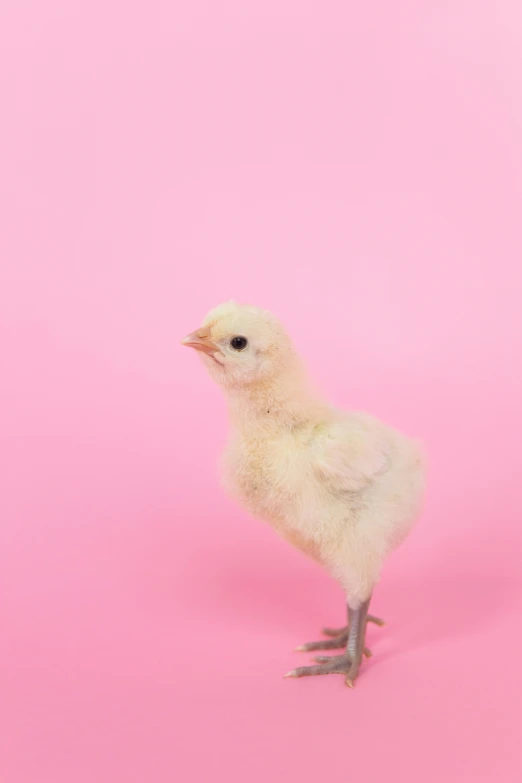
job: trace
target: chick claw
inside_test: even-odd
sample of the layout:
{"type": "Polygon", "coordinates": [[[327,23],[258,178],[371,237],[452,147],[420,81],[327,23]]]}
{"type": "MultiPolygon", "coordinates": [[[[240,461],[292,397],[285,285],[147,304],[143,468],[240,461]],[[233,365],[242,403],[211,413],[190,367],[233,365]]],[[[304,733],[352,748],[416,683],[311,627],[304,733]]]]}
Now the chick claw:
{"type": "MultiPolygon", "coordinates": [[[[328,628],[324,628],[323,633],[327,636],[332,638],[308,643],[299,646],[294,650],[307,652],[319,650],[330,650],[339,649],[345,647],[348,641],[349,627],[347,626],[338,629],[328,628]]],[[[371,622],[379,626],[383,626],[385,621],[372,615],[368,615],[367,622],[371,622]]],[[[365,647],[363,652],[365,656],[369,658],[372,654],[370,650],[365,647]]]]}
{"type": "Polygon", "coordinates": [[[359,670],[359,662],[353,661],[346,653],[338,656],[319,656],[314,659],[320,664],[318,665],[299,667],[287,673],[285,677],[299,678],[304,676],[323,675],[334,673],[345,674],[345,684],[352,689],[359,670]]]}
{"type": "MultiPolygon", "coordinates": [[[[307,643],[296,648],[295,651],[300,651],[309,652],[319,650],[331,650],[340,649],[346,646],[348,639],[348,630],[347,632],[330,639],[307,643]]],[[[373,657],[370,649],[364,646],[363,653],[367,658],[373,657]]],[[[331,659],[323,656],[321,662],[331,659]]],[[[319,658],[315,658],[314,660],[319,660],[319,658]]]]}

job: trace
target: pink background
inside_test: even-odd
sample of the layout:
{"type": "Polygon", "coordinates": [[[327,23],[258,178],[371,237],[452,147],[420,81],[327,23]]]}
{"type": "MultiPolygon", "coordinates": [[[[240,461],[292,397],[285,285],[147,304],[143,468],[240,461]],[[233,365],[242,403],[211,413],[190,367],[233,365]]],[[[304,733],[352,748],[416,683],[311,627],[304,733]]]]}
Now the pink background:
{"type": "Polygon", "coordinates": [[[1,303],[0,778],[7,783],[170,783],[174,781],[359,781],[513,783],[521,780],[522,672],[522,459],[520,450],[522,239],[522,13],[516,1],[350,2],[151,0],[142,3],[5,0],[0,18],[1,142],[1,303]],[[230,297],[271,308],[283,318],[316,377],[335,402],[369,410],[426,441],[432,462],[426,511],[413,537],[388,563],[373,606],[389,623],[369,633],[374,655],[352,693],[337,676],[291,682],[281,676],[302,658],[291,649],[344,619],[341,591],[318,569],[221,495],[215,463],[226,432],[225,403],[195,358],[177,342],[215,304],[230,297]]]}

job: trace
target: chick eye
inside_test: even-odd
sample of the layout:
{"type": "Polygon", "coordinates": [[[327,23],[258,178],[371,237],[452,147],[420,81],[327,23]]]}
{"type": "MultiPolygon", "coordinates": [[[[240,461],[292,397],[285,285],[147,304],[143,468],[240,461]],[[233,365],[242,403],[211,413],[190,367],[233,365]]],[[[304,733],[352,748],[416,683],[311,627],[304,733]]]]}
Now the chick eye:
{"type": "Polygon", "coordinates": [[[241,351],[245,349],[248,343],[247,338],[240,336],[236,336],[231,339],[230,344],[233,349],[237,351],[241,351]]]}

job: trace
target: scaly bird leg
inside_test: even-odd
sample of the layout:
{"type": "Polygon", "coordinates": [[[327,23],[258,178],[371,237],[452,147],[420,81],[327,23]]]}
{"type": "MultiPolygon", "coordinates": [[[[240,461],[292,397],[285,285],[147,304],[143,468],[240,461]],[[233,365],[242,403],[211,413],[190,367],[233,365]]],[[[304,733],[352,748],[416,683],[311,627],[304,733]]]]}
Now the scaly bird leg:
{"type": "MultiPolygon", "coordinates": [[[[369,657],[371,653],[364,645],[367,621],[377,621],[377,624],[383,624],[378,619],[368,615],[369,599],[356,609],[348,606],[348,612],[349,622],[348,629],[343,629],[331,639],[310,643],[299,648],[304,650],[335,649],[346,645],[346,653],[336,656],[319,656],[315,658],[319,665],[300,667],[289,672],[285,677],[297,677],[338,673],[344,674],[346,686],[352,687],[358,674],[363,654],[369,657]]],[[[329,632],[333,629],[325,629],[329,632]]]]}

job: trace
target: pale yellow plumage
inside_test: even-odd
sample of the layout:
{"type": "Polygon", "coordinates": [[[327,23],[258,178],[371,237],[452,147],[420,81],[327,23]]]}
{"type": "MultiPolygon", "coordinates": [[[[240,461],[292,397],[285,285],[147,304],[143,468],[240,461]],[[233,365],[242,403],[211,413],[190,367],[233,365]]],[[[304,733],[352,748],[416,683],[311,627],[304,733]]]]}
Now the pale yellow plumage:
{"type": "Polygon", "coordinates": [[[328,404],[313,389],[284,329],[269,312],[228,302],[209,313],[203,324],[203,338],[187,338],[187,342],[200,350],[209,372],[225,391],[230,411],[230,440],[223,459],[224,476],[227,489],[253,514],[267,521],[288,541],[321,563],[343,587],[350,607],[355,610],[369,600],[386,555],[405,538],[415,521],[421,502],[424,482],[423,459],[417,443],[368,415],[341,411],[328,404]],[[231,340],[244,337],[246,345],[239,350],[232,348],[231,340]]]}

